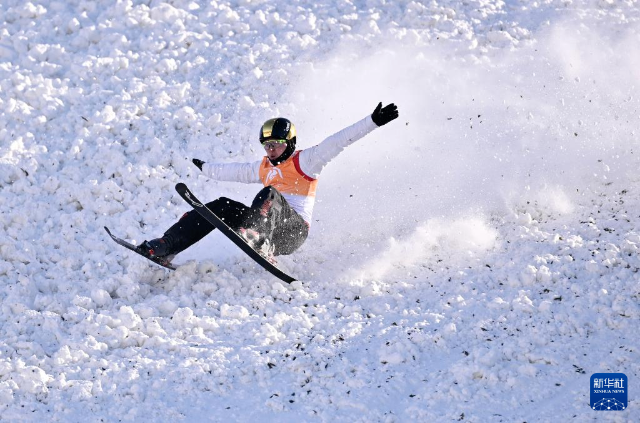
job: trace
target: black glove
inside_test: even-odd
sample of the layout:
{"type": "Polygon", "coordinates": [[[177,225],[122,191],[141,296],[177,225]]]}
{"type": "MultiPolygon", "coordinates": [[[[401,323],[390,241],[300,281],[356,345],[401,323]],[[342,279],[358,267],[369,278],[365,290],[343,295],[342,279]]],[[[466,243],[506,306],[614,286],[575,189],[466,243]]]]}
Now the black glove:
{"type": "Polygon", "coordinates": [[[202,166],[203,166],[205,162],[201,160],[193,158],[192,161],[194,164],[195,165],[202,171],[202,166]]]}
{"type": "Polygon", "coordinates": [[[379,127],[386,124],[395,119],[399,116],[398,110],[395,104],[391,103],[383,108],[381,101],[374,111],[371,116],[375,124],[379,127]]]}

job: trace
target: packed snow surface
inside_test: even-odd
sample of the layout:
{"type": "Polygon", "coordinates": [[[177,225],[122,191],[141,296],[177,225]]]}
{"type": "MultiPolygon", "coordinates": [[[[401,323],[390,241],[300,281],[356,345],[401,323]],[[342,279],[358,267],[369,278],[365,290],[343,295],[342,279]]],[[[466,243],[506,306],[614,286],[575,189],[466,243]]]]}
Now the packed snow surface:
{"type": "Polygon", "coordinates": [[[251,1],[44,1],[3,0],[0,5],[0,421],[508,421],[640,421],[639,387],[640,251],[640,2],[632,0],[251,1]],[[111,242],[102,226],[134,243],[159,236],[189,208],[172,189],[180,180],[207,201],[223,195],[248,203],[261,187],[208,180],[191,163],[191,158],[225,162],[258,160],[263,152],[256,138],[260,124],[269,117],[286,116],[296,123],[299,147],[306,148],[372,112],[378,101],[397,103],[401,117],[348,148],[322,171],[310,238],[300,250],[279,262],[301,281],[286,285],[262,270],[217,232],[177,257],[178,271],[169,272],[111,242]],[[589,377],[598,372],[625,373],[629,379],[629,405],[625,411],[593,411],[589,406],[589,377]]]}

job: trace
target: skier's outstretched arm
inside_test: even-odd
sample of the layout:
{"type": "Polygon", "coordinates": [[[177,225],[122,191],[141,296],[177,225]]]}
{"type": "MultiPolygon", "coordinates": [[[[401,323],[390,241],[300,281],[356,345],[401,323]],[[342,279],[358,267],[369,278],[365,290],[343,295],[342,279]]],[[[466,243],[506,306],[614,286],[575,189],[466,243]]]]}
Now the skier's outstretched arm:
{"type": "Polygon", "coordinates": [[[350,126],[330,136],[317,145],[308,149],[303,150],[300,154],[300,166],[304,173],[312,177],[316,178],[324,167],[334,158],[342,152],[345,148],[366,135],[378,127],[387,124],[399,116],[398,110],[396,105],[392,103],[384,107],[379,103],[372,114],[350,126]]]}
{"type": "Polygon", "coordinates": [[[223,181],[230,181],[246,183],[260,183],[259,172],[261,161],[249,163],[207,163],[199,159],[194,158],[192,161],[204,174],[212,179],[223,181]]]}

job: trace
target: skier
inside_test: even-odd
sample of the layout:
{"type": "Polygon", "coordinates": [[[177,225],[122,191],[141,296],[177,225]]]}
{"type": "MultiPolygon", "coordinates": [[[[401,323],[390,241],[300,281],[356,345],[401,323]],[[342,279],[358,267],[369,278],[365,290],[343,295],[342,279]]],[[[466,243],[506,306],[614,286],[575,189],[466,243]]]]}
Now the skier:
{"type": "MultiPolygon", "coordinates": [[[[378,127],[386,124],[398,117],[397,107],[392,103],[384,107],[379,103],[371,115],[327,138],[316,146],[302,150],[296,150],[296,129],[288,119],[282,117],[267,120],[260,129],[259,140],[267,154],[262,160],[251,163],[207,163],[194,157],[193,162],[206,176],[216,180],[250,183],[262,183],[265,187],[255,197],[250,207],[223,196],[205,205],[263,256],[274,262],[273,256],[290,254],[300,247],[307,238],[316,194],[317,178],[324,166],[345,148],[378,127]]],[[[193,209],[167,230],[161,238],[145,241],[137,247],[139,251],[170,262],[175,255],[196,243],[212,231],[214,227],[193,209]]]]}

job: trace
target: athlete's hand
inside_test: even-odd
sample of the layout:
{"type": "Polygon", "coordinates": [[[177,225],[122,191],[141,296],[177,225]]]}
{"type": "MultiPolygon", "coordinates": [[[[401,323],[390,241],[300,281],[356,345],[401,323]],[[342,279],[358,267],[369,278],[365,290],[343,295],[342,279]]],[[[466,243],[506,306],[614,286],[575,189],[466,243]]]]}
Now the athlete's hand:
{"type": "Polygon", "coordinates": [[[393,102],[383,108],[381,101],[374,111],[371,116],[375,124],[380,127],[380,126],[384,125],[397,118],[399,115],[397,107],[393,102]]]}
{"type": "Polygon", "coordinates": [[[201,160],[195,158],[191,160],[194,164],[195,165],[202,171],[202,166],[203,166],[205,162],[201,160]]]}

